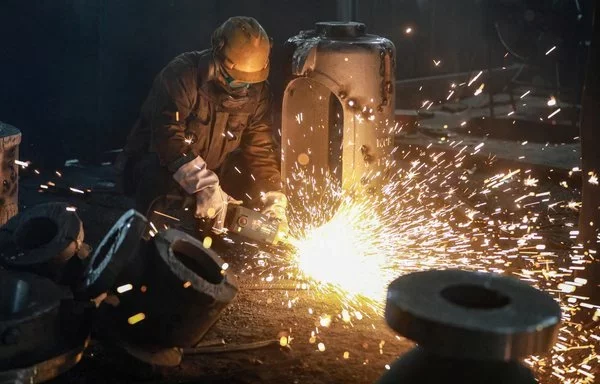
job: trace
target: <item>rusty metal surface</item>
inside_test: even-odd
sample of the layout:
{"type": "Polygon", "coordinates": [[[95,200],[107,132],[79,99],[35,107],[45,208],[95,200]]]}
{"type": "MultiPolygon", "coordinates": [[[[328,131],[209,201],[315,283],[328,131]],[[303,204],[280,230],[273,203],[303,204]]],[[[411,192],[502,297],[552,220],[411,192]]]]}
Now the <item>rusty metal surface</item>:
{"type": "Polygon", "coordinates": [[[389,286],[385,312],[386,321],[393,330],[417,343],[429,353],[461,359],[509,361],[535,354],[541,354],[549,351],[556,340],[561,313],[558,303],[551,296],[516,279],[493,274],[453,270],[416,272],[396,279],[389,286]]]}
{"type": "Polygon", "coordinates": [[[0,208],[0,225],[4,224],[18,212],[18,170],[19,168],[15,162],[19,156],[19,145],[21,142],[21,132],[16,128],[0,121],[0,208]]]}
{"type": "Polygon", "coordinates": [[[293,182],[290,178],[300,170],[316,175],[325,172],[333,173],[344,186],[350,188],[359,184],[370,185],[386,168],[386,158],[391,150],[393,142],[392,137],[394,99],[395,47],[389,40],[378,36],[366,34],[365,24],[328,22],[316,24],[316,30],[304,31],[288,40],[286,44],[291,55],[288,59],[292,77],[284,92],[282,119],[282,170],[283,178],[293,182]]]}

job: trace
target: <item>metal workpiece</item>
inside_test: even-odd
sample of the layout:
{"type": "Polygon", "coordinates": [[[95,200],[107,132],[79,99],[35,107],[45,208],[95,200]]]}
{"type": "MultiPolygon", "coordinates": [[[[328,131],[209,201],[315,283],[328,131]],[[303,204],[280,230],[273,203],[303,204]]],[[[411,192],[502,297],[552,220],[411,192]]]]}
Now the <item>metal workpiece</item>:
{"type": "Polygon", "coordinates": [[[130,290],[117,296],[119,303],[106,312],[107,319],[118,326],[121,340],[141,347],[146,346],[150,349],[158,347],[191,347],[197,344],[217,320],[225,307],[233,300],[238,291],[236,278],[226,271],[227,267],[222,259],[210,249],[206,249],[199,240],[179,230],[170,229],[161,232],[153,238],[144,251],[144,256],[147,261],[141,282],[143,286],[135,286],[130,290]]]}
{"type": "Polygon", "coordinates": [[[27,366],[51,358],[53,349],[60,340],[60,311],[61,301],[65,297],[64,293],[58,286],[48,279],[27,273],[0,270],[0,371],[27,366]]]}
{"type": "Polygon", "coordinates": [[[380,384],[403,383],[436,384],[450,380],[465,384],[488,383],[532,384],[537,382],[531,371],[520,360],[531,355],[540,355],[549,351],[555,343],[561,318],[560,306],[551,296],[528,285],[520,280],[495,274],[457,270],[431,270],[408,274],[397,279],[389,285],[385,311],[385,318],[389,326],[401,335],[417,343],[417,347],[397,359],[379,380],[380,384]]]}
{"type": "Polygon", "coordinates": [[[18,172],[19,168],[16,162],[19,157],[19,147],[22,136],[20,130],[13,126],[2,122],[0,122],[0,210],[0,225],[4,225],[7,221],[18,213],[18,172]]]}
{"type": "Polygon", "coordinates": [[[83,295],[88,298],[92,299],[104,293],[115,290],[119,285],[129,283],[136,283],[143,271],[142,256],[139,251],[142,244],[142,237],[147,229],[148,222],[144,216],[132,209],[123,214],[109,230],[91,256],[85,272],[82,286],[78,290],[78,295],[83,295]]]}
{"type": "Polygon", "coordinates": [[[386,170],[393,143],[395,85],[395,48],[390,40],[374,35],[367,34],[365,25],[360,23],[322,22],[317,23],[314,30],[304,31],[286,42],[289,81],[284,92],[282,116],[282,175],[289,188],[302,181],[307,175],[319,178],[321,174],[329,174],[344,188],[372,188],[386,170]]]}
{"type": "Polygon", "coordinates": [[[55,355],[46,360],[28,366],[4,371],[0,371],[0,384],[31,384],[42,383],[52,379],[67,371],[76,365],[81,359],[89,339],[85,339],[76,346],[55,355]]]}
{"type": "Polygon", "coordinates": [[[550,350],[556,340],[561,314],[559,304],[549,295],[536,289],[517,279],[494,274],[452,270],[432,270],[409,274],[394,281],[389,285],[385,313],[385,317],[389,326],[401,335],[415,342],[429,353],[455,358],[506,361],[517,360],[533,354],[542,354],[550,350]]]}
{"type": "Polygon", "coordinates": [[[8,268],[31,272],[47,277],[56,282],[62,282],[70,270],[75,269],[70,262],[73,256],[86,249],[87,245],[84,244],[84,233],[83,224],[76,212],[67,203],[53,202],[34,206],[10,219],[5,225],[0,228],[0,264],[8,268]]]}

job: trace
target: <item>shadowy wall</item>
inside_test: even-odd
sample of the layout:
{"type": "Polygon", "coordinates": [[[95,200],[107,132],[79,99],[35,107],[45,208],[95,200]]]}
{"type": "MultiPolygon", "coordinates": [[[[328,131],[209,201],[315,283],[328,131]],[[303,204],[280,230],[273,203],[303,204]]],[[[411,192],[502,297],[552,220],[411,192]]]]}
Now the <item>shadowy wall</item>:
{"type": "Polygon", "coordinates": [[[244,0],[218,1],[204,0],[3,0],[0,9],[0,120],[18,127],[23,133],[20,158],[50,167],[61,165],[65,159],[74,158],[95,160],[102,151],[121,147],[157,72],[180,52],[209,48],[211,32],[228,17],[238,15],[255,16],[275,40],[272,81],[277,86],[283,81],[277,70],[280,66],[281,44],[300,30],[311,28],[316,21],[336,19],[336,1],[244,0]]]}
{"type": "MultiPolygon", "coordinates": [[[[69,0],[0,0],[0,119],[23,130],[22,158],[55,167],[70,157],[96,160],[102,151],[121,147],[156,74],[168,61],[181,52],[209,48],[211,31],[228,17],[236,15],[249,15],[257,18],[275,41],[271,79],[276,97],[282,95],[282,43],[301,30],[311,29],[316,21],[337,20],[339,0],[69,0]]],[[[397,79],[403,79],[484,68],[488,65],[486,50],[491,49],[493,65],[503,65],[505,51],[490,28],[490,15],[495,16],[489,4],[525,4],[509,18],[518,24],[527,8],[545,0],[355,0],[357,20],[366,24],[368,32],[391,38],[397,49],[397,79]],[[408,26],[414,28],[411,35],[404,34],[408,26]],[[433,59],[443,61],[439,67],[433,64],[433,59]]],[[[562,60],[561,68],[571,79],[562,78],[563,85],[572,83],[578,90],[583,62],[573,60],[581,50],[563,43],[552,60],[562,60]]],[[[573,1],[561,0],[552,3],[564,4],[570,12],[553,12],[568,21],[575,17],[573,1]]],[[[585,12],[593,0],[580,0],[585,12]]],[[[552,63],[546,66],[552,78],[555,71],[552,63]]],[[[518,41],[535,41],[527,35],[518,41]]]]}

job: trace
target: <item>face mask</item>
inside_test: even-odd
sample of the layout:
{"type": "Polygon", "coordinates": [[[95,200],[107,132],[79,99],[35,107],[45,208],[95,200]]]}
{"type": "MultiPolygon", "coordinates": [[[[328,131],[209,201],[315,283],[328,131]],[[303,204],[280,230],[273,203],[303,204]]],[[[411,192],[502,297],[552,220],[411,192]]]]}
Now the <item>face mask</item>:
{"type": "Polygon", "coordinates": [[[245,88],[249,88],[250,84],[245,82],[243,82],[236,80],[227,73],[225,69],[221,67],[220,71],[225,81],[229,87],[233,90],[240,90],[245,88]]]}

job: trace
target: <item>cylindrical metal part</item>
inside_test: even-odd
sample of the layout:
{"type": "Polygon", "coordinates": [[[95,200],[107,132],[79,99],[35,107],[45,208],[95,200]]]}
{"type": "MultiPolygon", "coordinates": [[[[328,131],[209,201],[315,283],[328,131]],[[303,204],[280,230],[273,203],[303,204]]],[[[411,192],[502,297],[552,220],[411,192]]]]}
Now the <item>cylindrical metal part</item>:
{"type": "Polygon", "coordinates": [[[379,383],[438,383],[452,376],[452,381],[468,384],[475,383],[536,383],[533,374],[518,361],[528,356],[542,354],[550,350],[556,340],[561,316],[560,306],[551,296],[528,285],[520,280],[494,274],[454,270],[432,270],[413,273],[401,277],[389,284],[385,315],[388,325],[398,333],[417,343],[418,347],[398,359],[380,380],[379,383]]]}
{"type": "Polygon", "coordinates": [[[71,283],[62,281],[64,276],[64,272],[70,259],[79,251],[83,244],[84,236],[83,224],[76,212],[67,203],[53,202],[35,206],[11,218],[5,225],[0,228],[0,264],[12,269],[17,269],[35,273],[44,276],[61,283],[71,283]]]}
{"type": "Polygon", "coordinates": [[[60,307],[63,294],[59,288],[50,280],[31,274],[0,270],[0,370],[4,370],[25,367],[47,359],[52,356],[52,352],[60,341],[60,307]]]}
{"type": "MultiPolygon", "coordinates": [[[[377,384],[438,384],[448,382],[452,382],[464,384],[478,384],[482,383],[489,384],[535,384],[537,381],[530,370],[517,361],[483,361],[446,357],[428,353],[424,348],[416,347],[404,355],[390,366],[389,370],[378,380],[377,384]]],[[[442,338],[439,343],[444,343],[442,338]]]]}
{"type": "Polygon", "coordinates": [[[499,275],[458,270],[433,270],[413,273],[401,277],[389,284],[385,315],[388,325],[398,333],[414,341],[431,353],[457,358],[509,361],[548,351],[555,342],[561,317],[560,306],[551,296],[534,288],[519,280],[499,275]],[[444,343],[439,342],[443,334],[444,343]]]}
{"type": "Polygon", "coordinates": [[[14,160],[18,160],[19,152],[19,146],[21,142],[21,132],[16,128],[5,123],[0,122],[0,181],[1,185],[0,200],[0,226],[5,224],[10,218],[17,214],[18,210],[18,166],[14,160]]]}
{"type": "Polygon", "coordinates": [[[129,342],[134,344],[164,347],[191,347],[197,344],[218,319],[222,311],[233,299],[237,292],[237,282],[234,276],[224,270],[224,261],[211,250],[203,247],[202,242],[181,231],[170,229],[154,237],[144,256],[147,261],[141,287],[137,286],[118,296],[119,304],[107,312],[107,317],[113,317],[119,329],[118,333],[129,342]]]}
{"type": "Polygon", "coordinates": [[[365,24],[351,22],[324,22],[316,24],[316,30],[304,31],[288,40],[286,44],[289,54],[288,62],[291,78],[284,92],[282,116],[282,175],[289,190],[303,183],[307,176],[313,176],[318,179],[323,174],[330,174],[336,182],[347,189],[362,187],[375,190],[379,179],[386,170],[393,142],[395,83],[395,48],[391,41],[382,37],[366,34],[365,24]]]}
{"type": "Polygon", "coordinates": [[[81,360],[88,341],[84,340],[83,342],[69,350],[63,352],[48,359],[23,368],[17,368],[6,371],[0,371],[0,384],[36,384],[45,382],[54,378],[67,371],[77,364],[81,360]]]}

